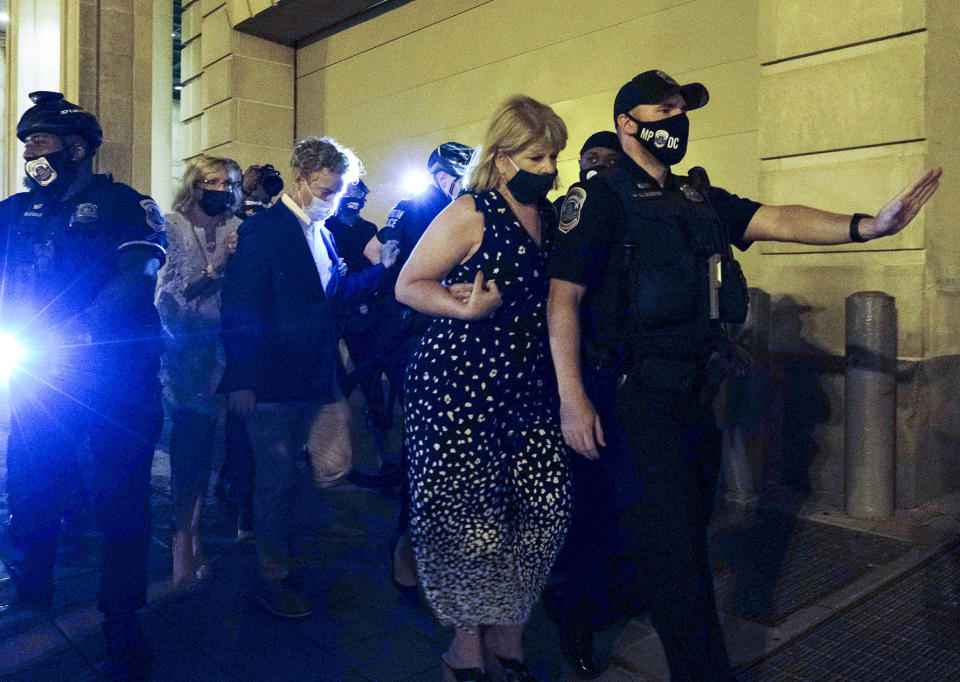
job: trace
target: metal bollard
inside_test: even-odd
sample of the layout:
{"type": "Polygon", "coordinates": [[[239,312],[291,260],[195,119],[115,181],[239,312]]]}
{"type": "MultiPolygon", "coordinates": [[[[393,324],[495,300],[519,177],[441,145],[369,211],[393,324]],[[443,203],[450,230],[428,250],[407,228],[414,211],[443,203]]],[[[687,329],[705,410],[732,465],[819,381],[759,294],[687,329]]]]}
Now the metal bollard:
{"type": "Polygon", "coordinates": [[[848,516],[865,519],[891,518],[895,505],[895,452],[897,329],[895,299],[882,292],[871,291],[854,294],[846,298],[845,443],[845,511],[848,516]]]}

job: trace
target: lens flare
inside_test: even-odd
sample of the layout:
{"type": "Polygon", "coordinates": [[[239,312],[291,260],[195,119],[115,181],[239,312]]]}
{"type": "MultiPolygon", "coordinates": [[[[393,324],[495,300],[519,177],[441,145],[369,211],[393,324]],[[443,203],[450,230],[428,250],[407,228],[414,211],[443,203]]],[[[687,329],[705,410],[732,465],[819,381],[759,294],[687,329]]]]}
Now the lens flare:
{"type": "Polygon", "coordinates": [[[428,188],[432,181],[432,177],[428,174],[422,171],[416,170],[410,170],[405,175],[402,182],[404,193],[409,196],[414,196],[420,194],[428,188]]]}
{"type": "Polygon", "coordinates": [[[25,350],[16,337],[8,333],[0,332],[0,380],[6,381],[17,367],[24,359],[26,354],[25,350]]]}

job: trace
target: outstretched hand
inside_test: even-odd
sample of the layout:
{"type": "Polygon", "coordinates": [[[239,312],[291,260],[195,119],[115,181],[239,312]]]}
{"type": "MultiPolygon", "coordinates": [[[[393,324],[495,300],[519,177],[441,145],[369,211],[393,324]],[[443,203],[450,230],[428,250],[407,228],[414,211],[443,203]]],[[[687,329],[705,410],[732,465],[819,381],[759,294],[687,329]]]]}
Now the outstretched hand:
{"type": "Polygon", "coordinates": [[[860,234],[867,239],[872,239],[896,234],[900,231],[912,220],[927,201],[937,190],[942,172],[941,167],[927,172],[920,178],[905,188],[893,199],[884,206],[872,220],[862,220],[859,227],[860,234]]]}

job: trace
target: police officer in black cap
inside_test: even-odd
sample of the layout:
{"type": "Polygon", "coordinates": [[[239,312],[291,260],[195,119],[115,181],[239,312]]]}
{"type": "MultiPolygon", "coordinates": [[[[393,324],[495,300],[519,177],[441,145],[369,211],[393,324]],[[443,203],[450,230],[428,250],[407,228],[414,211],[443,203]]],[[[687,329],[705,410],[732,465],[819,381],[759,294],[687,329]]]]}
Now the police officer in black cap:
{"type": "Polygon", "coordinates": [[[548,319],[561,400],[562,429],[568,445],[584,456],[600,463],[610,482],[619,530],[607,554],[607,574],[614,591],[641,585],[674,680],[731,679],[731,673],[717,616],[707,549],[707,525],[717,486],[721,447],[712,407],[715,392],[726,371],[722,364],[723,324],[743,322],[747,309],[746,285],[730,246],[744,249],[757,239],[832,245],[873,239],[901,231],[938,187],[940,170],[929,171],[884,206],[875,217],[831,213],[804,206],[764,206],[711,186],[703,169],[692,168],[688,177],[673,175],[670,168],[685,156],[689,124],[686,112],[706,105],[709,93],[701,83],[681,86],[662,71],[646,71],[620,88],[613,105],[616,127],[625,157],[619,168],[572,186],[563,204],[558,238],[552,256],[548,319]]]}
{"type": "MultiPolygon", "coordinates": [[[[588,137],[581,148],[579,158],[579,181],[583,182],[604,169],[616,167],[620,161],[622,153],[617,135],[611,131],[599,131],[588,137]]],[[[566,196],[561,195],[554,202],[555,207],[559,211],[566,196]]]]}
{"type": "Polygon", "coordinates": [[[35,92],[30,95],[35,105],[26,111],[18,124],[17,137],[23,141],[27,190],[0,202],[0,245],[3,281],[0,324],[24,350],[23,360],[10,377],[11,432],[8,444],[8,483],[11,502],[11,535],[24,554],[16,569],[19,602],[25,607],[45,607],[51,602],[60,520],[78,481],[76,471],[89,472],[92,500],[102,538],[102,571],[99,601],[107,647],[107,673],[121,680],[146,674],[150,656],[143,642],[137,612],[146,600],[151,461],[162,418],[157,377],[160,351],[158,315],[152,304],[157,271],[164,259],[163,217],[154,201],[106,175],[94,175],[91,163],[103,137],[96,117],[54,92],[35,92]]]}

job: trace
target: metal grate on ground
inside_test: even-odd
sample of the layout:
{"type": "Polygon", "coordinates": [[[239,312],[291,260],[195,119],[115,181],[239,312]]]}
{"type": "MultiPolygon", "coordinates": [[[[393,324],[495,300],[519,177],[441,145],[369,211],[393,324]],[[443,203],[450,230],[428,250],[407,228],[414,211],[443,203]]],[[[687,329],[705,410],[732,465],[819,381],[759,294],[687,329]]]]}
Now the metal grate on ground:
{"type": "Polygon", "coordinates": [[[875,566],[886,564],[912,547],[906,542],[797,518],[779,511],[759,512],[751,523],[712,538],[712,556],[718,604],[721,610],[772,627],[782,622],[790,615],[848,584],[875,566]]]}
{"type": "Polygon", "coordinates": [[[879,591],[777,650],[739,675],[740,680],[960,680],[960,544],[951,549],[921,565],[879,591]]]}

